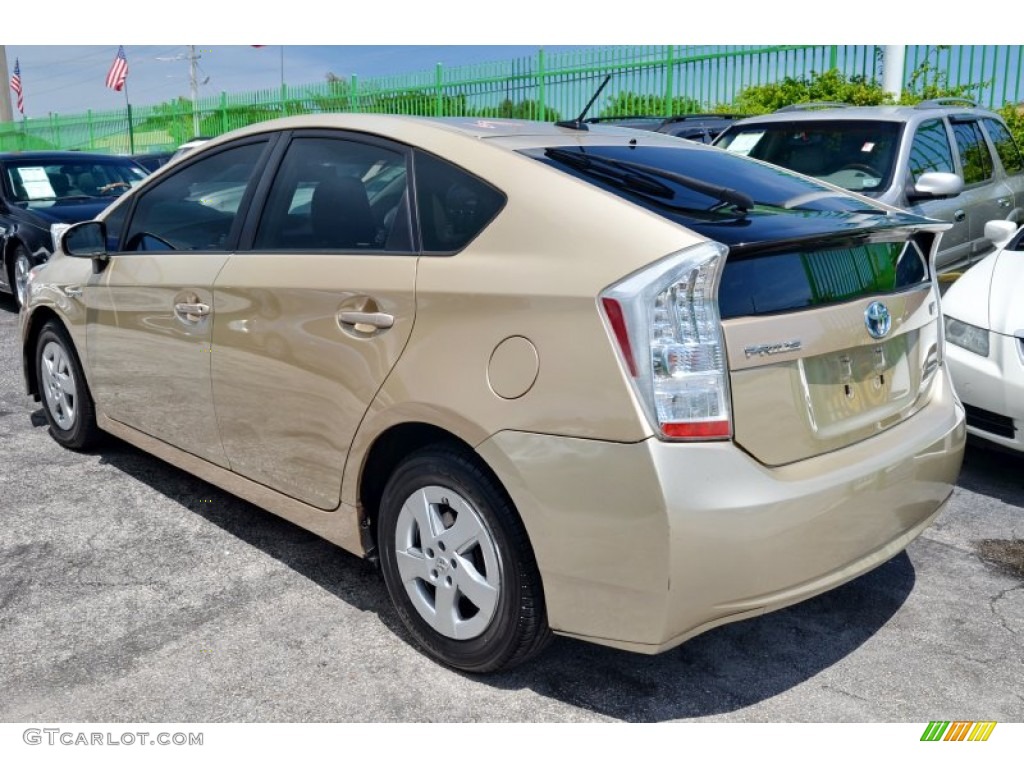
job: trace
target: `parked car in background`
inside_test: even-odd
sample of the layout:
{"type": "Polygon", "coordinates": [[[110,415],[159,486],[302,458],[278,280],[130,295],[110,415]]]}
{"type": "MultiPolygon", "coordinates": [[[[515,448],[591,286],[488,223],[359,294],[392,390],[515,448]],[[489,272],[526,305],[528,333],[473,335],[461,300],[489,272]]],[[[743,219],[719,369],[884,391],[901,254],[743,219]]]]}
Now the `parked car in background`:
{"type": "Polygon", "coordinates": [[[258,124],[212,140],[145,181],[97,218],[64,232],[60,254],[31,276],[20,326],[27,390],[41,402],[53,439],[72,450],[94,445],[102,429],[377,562],[400,620],[425,653],[460,670],[483,672],[510,667],[540,652],[553,632],[644,653],[661,652],[719,624],[759,615],[830,589],[890,559],[925,529],[946,504],[960,468],[966,431],[942,360],[939,294],[929,262],[945,224],[893,210],[782,169],[673,137],[614,128],[585,130],[527,121],[314,113],[258,124]]]}
{"type": "Polygon", "coordinates": [[[726,128],[744,116],[741,115],[718,113],[696,113],[662,117],[647,116],[617,117],[597,117],[586,119],[585,123],[604,125],[611,125],[658,132],[703,143],[709,144],[726,128]]]}
{"type": "Polygon", "coordinates": [[[175,152],[153,152],[132,155],[129,157],[150,172],[154,171],[166,164],[173,156],[175,152]]]}
{"type": "Polygon", "coordinates": [[[148,172],[130,158],[78,152],[38,152],[0,153],[0,257],[2,261],[0,272],[0,291],[13,294],[19,306],[23,303],[25,284],[29,270],[48,259],[54,248],[53,227],[91,219],[120,195],[143,180],[148,172]]]}
{"type": "Polygon", "coordinates": [[[203,145],[205,143],[211,139],[208,137],[198,136],[180,145],[171,155],[170,160],[176,159],[186,154],[192,150],[203,145]]]}
{"type": "Polygon", "coordinates": [[[1024,451],[1024,231],[1006,221],[989,222],[987,235],[998,247],[994,252],[967,271],[946,290],[942,302],[945,325],[946,354],[955,388],[966,410],[968,432],[991,443],[1018,451],[1024,451]]]}
{"type": "Polygon", "coordinates": [[[943,236],[937,264],[942,271],[961,268],[977,261],[993,249],[984,235],[985,222],[995,219],[1024,222],[1024,160],[1001,116],[961,99],[938,99],[911,106],[883,106],[857,107],[813,104],[795,105],[771,114],[739,120],[714,140],[716,146],[809,175],[896,207],[953,224],[953,228],[943,236]]]}

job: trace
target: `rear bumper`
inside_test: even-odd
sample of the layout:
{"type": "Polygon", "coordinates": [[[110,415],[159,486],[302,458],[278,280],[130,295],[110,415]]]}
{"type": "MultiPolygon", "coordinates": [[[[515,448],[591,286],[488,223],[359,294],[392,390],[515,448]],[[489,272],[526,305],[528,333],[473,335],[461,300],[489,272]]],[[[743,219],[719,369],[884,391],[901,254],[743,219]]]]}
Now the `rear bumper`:
{"type": "Polygon", "coordinates": [[[774,610],[831,589],[883,563],[908,545],[940,512],[960,471],[965,441],[964,414],[945,380],[928,406],[903,423],[856,445],[783,467],[767,468],[729,442],[679,444],[652,439],[633,445],[512,432],[500,433],[477,448],[508,488],[524,520],[541,570],[551,628],[560,633],[639,652],[658,653],[714,626],[774,610]]]}
{"type": "Polygon", "coordinates": [[[1024,452],[1024,343],[1012,336],[990,333],[990,355],[984,358],[947,342],[945,356],[955,388],[961,400],[973,408],[968,409],[967,431],[971,434],[1007,448],[1024,452]]]}

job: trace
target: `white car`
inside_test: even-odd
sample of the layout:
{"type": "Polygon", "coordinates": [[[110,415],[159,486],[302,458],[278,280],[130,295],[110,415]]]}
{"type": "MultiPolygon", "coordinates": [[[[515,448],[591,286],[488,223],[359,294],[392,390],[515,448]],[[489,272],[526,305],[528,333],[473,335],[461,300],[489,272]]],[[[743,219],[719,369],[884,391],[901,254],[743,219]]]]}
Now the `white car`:
{"type": "Polygon", "coordinates": [[[1004,447],[1024,452],[1024,285],[1024,226],[1018,229],[1016,224],[1001,220],[987,222],[984,235],[996,245],[996,250],[968,271],[948,288],[941,302],[945,319],[946,357],[955,388],[966,409],[968,433],[1004,447]]]}

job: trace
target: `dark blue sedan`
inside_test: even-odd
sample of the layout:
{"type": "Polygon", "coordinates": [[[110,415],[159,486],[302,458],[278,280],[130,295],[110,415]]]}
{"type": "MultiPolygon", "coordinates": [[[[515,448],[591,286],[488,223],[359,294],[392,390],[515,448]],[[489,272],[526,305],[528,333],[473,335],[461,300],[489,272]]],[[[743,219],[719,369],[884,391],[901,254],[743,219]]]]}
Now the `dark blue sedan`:
{"type": "Polygon", "coordinates": [[[35,266],[46,261],[54,250],[53,226],[92,219],[118,196],[143,180],[148,174],[144,168],[129,158],[69,151],[65,152],[34,152],[0,153],[0,286],[0,290],[13,295],[19,307],[23,302],[28,272],[35,266]]]}

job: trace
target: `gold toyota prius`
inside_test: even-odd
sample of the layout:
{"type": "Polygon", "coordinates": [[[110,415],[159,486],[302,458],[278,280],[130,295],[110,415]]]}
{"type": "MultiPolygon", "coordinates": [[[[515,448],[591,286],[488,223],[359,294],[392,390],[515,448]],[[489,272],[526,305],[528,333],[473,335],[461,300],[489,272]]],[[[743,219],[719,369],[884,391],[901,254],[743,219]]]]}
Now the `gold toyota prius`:
{"type": "Polygon", "coordinates": [[[644,653],[661,652],[717,625],[778,609],[844,583],[900,553],[943,510],[958,474],[965,440],[964,415],[946,373],[934,259],[945,224],[909,214],[772,165],[665,135],[592,125],[346,114],[286,118],[232,131],[162,168],[93,220],[64,231],[55,257],[31,273],[20,323],[27,391],[41,403],[53,438],[68,449],[87,450],[106,432],[378,563],[396,612],[426,654],[462,671],[485,672],[510,667],[536,655],[554,633],[644,653]]]}

